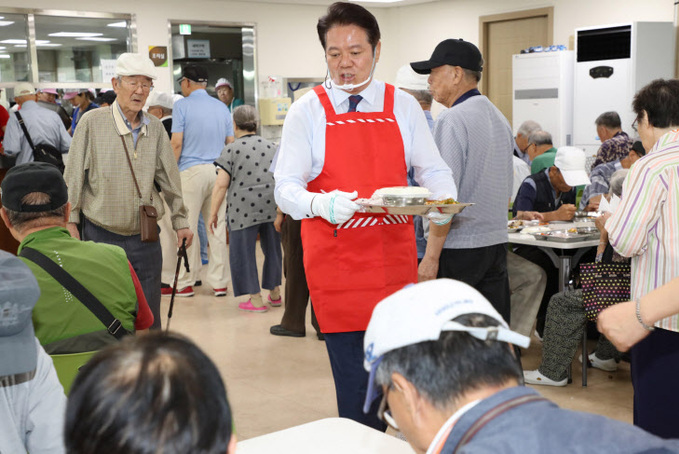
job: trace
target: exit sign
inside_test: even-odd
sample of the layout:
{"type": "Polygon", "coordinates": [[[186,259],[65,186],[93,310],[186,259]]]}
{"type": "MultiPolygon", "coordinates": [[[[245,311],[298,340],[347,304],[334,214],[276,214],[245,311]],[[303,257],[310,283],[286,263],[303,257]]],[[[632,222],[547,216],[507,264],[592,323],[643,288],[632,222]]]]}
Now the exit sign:
{"type": "Polygon", "coordinates": [[[191,35],[191,25],[189,24],[180,24],[179,27],[179,31],[180,35],[191,35]]]}

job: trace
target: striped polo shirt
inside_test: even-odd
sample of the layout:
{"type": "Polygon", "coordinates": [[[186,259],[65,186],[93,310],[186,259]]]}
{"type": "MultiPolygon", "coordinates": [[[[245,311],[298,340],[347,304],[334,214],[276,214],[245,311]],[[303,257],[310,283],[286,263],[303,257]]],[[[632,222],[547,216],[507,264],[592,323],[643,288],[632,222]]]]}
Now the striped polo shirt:
{"type": "MultiPolygon", "coordinates": [[[[640,159],[632,166],[623,186],[622,202],[616,211],[606,223],[606,229],[609,233],[609,239],[614,248],[623,256],[632,257],[631,298],[636,299],[663,285],[679,275],[679,128],[663,135],[648,154],[640,159]]],[[[656,326],[673,331],[679,331],[678,321],[679,315],[674,315],[659,321],[656,326]]]]}

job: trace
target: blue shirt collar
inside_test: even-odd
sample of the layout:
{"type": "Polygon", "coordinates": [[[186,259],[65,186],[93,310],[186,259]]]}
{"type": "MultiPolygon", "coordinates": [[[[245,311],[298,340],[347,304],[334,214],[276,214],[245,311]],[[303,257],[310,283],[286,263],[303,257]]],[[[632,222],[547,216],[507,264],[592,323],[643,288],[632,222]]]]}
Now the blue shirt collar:
{"type": "Polygon", "coordinates": [[[481,94],[478,89],[475,88],[468,91],[462,95],[455,101],[451,107],[459,104],[474,96],[481,95],[481,94]]]}
{"type": "Polygon", "coordinates": [[[120,106],[117,102],[114,102],[120,115],[120,117],[129,131],[140,130],[144,126],[150,124],[150,120],[141,110],[139,113],[141,120],[140,124],[137,128],[133,129],[131,124],[124,115],[120,106]]]}

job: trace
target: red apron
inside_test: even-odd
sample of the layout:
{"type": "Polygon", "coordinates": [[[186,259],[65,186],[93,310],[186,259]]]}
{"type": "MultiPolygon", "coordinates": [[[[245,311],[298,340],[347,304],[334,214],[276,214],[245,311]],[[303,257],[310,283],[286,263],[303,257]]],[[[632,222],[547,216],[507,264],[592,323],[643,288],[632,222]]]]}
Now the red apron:
{"type": "MultiPolygon", "coordinates": [[[[336,226],[319,217],[302,220],[302,233],[305,269],[312,302],[323,333],[362,331],[366,329],[374,308],[379,301],[410,283],[417,282],[417,257],[412,218],[405,216],[365,214],[356,213],[348,222],[336,226]]],[[[356,190],[359,198],[369,198],[377,188],[407,185],[407,172],[402,136],[393,113],[394,87],[386,83],[383,112],[362,113],[356,112],[337,114],[322,86],[317,86],[314,90],[324,108],[326,116],[326,141],[324,166],[319,176],[309,183],[307,189],[311,192],[331,191],[336,189],[349,192],[356,190]]]]}

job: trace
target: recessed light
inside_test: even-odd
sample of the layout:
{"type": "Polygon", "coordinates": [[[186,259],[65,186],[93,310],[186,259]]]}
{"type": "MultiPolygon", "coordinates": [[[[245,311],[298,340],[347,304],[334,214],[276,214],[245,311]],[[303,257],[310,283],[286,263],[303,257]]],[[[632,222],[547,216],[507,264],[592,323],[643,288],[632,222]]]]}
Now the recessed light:
{"type": "Polygon", "coordinates": [[[0,26],[6,26],[14,24],[14,21],[0,21],[0,26]]]}
{"type": "Polygon", "coordinates": [[[104,33],[99,33],[77,32],[59,32],[57,33],[50,33],[49,36],[54,37],[72,37],[76,38],[79,37],[91,37],[102,36],[103,34],[104,33]]]}
{"type": "Polygon", "coordinates": [[[116,22],[107,24],[108,27],[112,27],[125,28],[128,26],[127,21],[119,21],[121,22],[116,22]]]}
{"type": "Polygon", "coordinates": [[[8,59],[12,57],[8,54],[0,54],[0,59],[8,59]]]}
{"type": "Polygon", "coordinates": [[[89,37],[85,38],[76,38],[76,40],[91,41],[96,41],[103,42],[114,41],[118,40],[115,38],[95,37],[89,37]]]}
{"type": "Polygon", "coordinates": [[[0,43],[9,44],[25,44],[28,42],[24,39],[8,39],[0,41],[0,43]]]}

